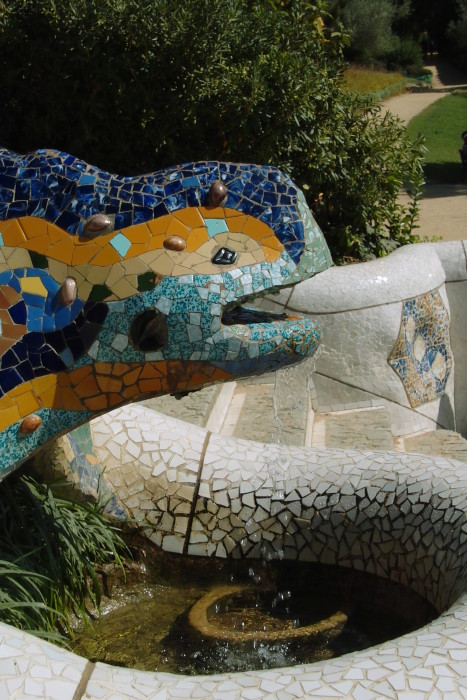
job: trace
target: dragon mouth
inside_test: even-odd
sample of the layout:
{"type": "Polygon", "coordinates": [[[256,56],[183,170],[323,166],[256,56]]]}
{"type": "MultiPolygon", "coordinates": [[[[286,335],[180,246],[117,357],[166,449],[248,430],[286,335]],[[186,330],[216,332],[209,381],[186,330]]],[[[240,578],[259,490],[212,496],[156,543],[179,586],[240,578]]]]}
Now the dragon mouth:
{"type": "Polygon", "coordinates": [[[251,357],[270,356],[283,357],[288,356],[286,363],[294,362],[301,358],[314,354],[319,343],[319,332],[316,323],[298,314],[289,315],[284,312],[278,313],[246,305],[253,300],[251,296],[249,299],[243,299],[241,303],[230,305],[224,309],[221,319],[225,334],[239,338],[250,348],[249,353],[251,357]]]}
{"type": "Polygon", "coordinates": [[[242,305],[236,305],[225,310],[222,316],[222,323],[224,326],[243,325],[269,324],[285,321],[289,318],[285,313],[275,313],[251,307],[246,307],[242,305]]]}

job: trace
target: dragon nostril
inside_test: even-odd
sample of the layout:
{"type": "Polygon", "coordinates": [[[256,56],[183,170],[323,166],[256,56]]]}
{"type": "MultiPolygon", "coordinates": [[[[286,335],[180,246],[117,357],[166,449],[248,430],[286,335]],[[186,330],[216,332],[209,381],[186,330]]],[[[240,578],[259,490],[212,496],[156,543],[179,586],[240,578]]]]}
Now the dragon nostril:
{"type": "Polygon", "coordinates": [[[218,265],[230,265],[235,263],[238,256],[237,252],[227,247],[221,247],[212,257],[212,263],[218,265]]]}
{"type": "Polygon", "coordinates": [[[152,309],[143,312],[133,321],[130,332],[131,339],[135,347],[142,352],[153,352],[159,350],[167,344],[168,340],[168,333],[165,315],[156,310],[152,309]]]}
{"type": "Polygon", "coordinates": [[[219,206],[224,203],[227,197],[228,192],[227,188],[220,180],[216,180],[211,184],[209,192],[209,205],[214,206],[219,206]]]}

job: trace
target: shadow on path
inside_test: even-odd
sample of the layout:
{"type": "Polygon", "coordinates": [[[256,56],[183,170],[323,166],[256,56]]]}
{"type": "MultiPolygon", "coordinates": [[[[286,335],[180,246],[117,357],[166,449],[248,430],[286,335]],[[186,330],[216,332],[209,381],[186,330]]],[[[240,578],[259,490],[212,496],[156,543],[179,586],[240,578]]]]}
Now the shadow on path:
{"type": "Polygon", "coordinates": [[[463,87],[467,87],[467,74],[449,63],[442,57],[435,54],[427,59],[427,63],[425,67],[431,70],[433,74],[432,87],[436,89],[444,88],[445,89],[463,87]]]}

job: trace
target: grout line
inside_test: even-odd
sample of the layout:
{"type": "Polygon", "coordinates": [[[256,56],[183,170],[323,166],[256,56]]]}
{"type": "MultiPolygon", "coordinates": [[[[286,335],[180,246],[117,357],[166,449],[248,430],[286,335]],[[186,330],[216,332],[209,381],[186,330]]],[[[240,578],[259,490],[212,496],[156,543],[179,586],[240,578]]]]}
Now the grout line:
{"type": "Polygon", "coordinates": [[[188,554],[188,549],[191,536],[191,532],[195,513],[200,486],[203,467],[206,454],[210,439],[212,434],[211,431],[207,431],[202,448],[200,457],[198,470],[190,512],[188,518],[187,528],[182,553],[184,555],[188,554]]]}
{"type": "Polygon", "coordinates": [[[73,695],[72,700],[81,700],[86,691],[87,686],[90,679],[93,673],[96,663],[94,662],[88,661],[81,676],[80,680],[73,695]]]}

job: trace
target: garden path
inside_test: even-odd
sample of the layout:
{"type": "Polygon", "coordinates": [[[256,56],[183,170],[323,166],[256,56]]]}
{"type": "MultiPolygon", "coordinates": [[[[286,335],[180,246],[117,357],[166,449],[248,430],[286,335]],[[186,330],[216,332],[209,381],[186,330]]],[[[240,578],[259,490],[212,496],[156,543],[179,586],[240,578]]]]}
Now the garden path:
{"type": "MultiPolygon", "coordinates": [[[[460,182],[456,184],[443,184],[427,183],[420,205],[419,233],[422,238],[426,237],[431,238],[436,237],[445,240],[467,240],[467,183],[460,182]]],[[[422,92],[408,92],[391,98],[384,102],[384,107],[407,124],[417,114],[452,90],[460,88],[467,88],[467,76],[448,64],[440,58],[436,57],[427,66],[433,73],[432,89],[422,92]]],[[[408,201],[408,197],[402,193],[400,201],[408,201]]]]}

